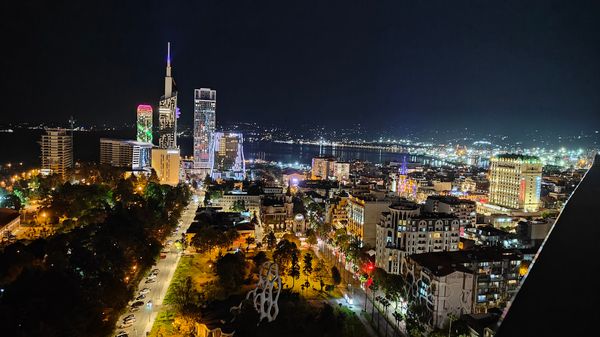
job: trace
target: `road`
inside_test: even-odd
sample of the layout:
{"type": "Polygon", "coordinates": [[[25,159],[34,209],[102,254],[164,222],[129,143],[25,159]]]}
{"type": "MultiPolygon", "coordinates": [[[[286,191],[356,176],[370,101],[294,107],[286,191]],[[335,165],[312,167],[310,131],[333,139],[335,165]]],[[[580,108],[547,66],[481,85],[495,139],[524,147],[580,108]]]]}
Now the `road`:
{"type": "MultiPolygon", "coordinates": [[[[166,258],[162,259],[158,259],[155,265],[151,269],[160,269],[154,283],[146,283],[147,277],[143,278],[136,289],[135,296],[137,296],[140,290],[146,288],[151,289],[143,300],[144,304],[140,309],[132,313],[128,311],[118,318],[116,332],[125,331],[131,337],[140,337],[145,336],[150,331],[163,303],[164,298],[178,264],[181,256],[180,252],[173,243],[170,248],[162,250],[166,252],[166,258]],[[125,328],[120,328],[123,323],[123,318],[133,313],[136,319],[132,326],[125,328]],[[151,305],[147,305],[149,301],[153,301],[151,305]]],[[[180,239],[182,233],[185,233],[195,217],[196,210],[199,204],[194,199],[184,211],[180,220],[181,224],[180,229],[175,233],[169,236],[166,240],[175,242],[175,240],[180,239]]],[[[136,301],[132,300],[130,304],[136,301]]]]}
{"type": "Polygon", "coordinates": [[[397,326],[393,324],[394,320],[392,314],[393,310],[386,311],[379,305],[373,306],[371,292],[367,298],[364,291],[361,287],[359,281],[352,276],[352,273],[345,269],[342,263],[334,256],[330,246],[326,244],[323,244],[313,247],[314,252],[320,257],[337,267],[341,274],[342,278],[342,290],[344,294],[350,295],[353,301],[351,306],[345,298],[333,300],[337,303],[341,304],[349,308],[355,312],[367,330],[369,334],[373,335],[374,330],[379,331],[378,336],[387,337],[395,337],[405,335],[400,331],[405,331],[404,322],[397,326]],[[371,316],[371,322],[365,319],[361,312],[369,313],[371,316]]]}

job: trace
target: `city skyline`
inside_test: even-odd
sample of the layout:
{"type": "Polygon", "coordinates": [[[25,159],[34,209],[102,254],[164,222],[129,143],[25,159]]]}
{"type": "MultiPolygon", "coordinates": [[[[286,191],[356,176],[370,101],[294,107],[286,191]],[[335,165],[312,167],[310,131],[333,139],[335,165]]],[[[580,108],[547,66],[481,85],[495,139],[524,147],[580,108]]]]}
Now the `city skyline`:
{"type": "MultiPolygon", "coordinates": [[[[463,3],[432,5],[425,4],[363,7],[350,4],[340,7],[324,3],[314,10],[287,8],[275,15],[273,6],[241,4],[233,10],[212,3],[183,12],[176,2],[168,12],[154,4],[144,4],[141,15],[135,15],[139,4],[129,3],[118,5],[107,4],[92,13],[78,6],[32,7],[24,15],[14,7],[15,16],[6,19],[10,24],[19,19],[28,23],[44,10],[51,14],[54,10],[70,19],[49,22],[44,19],[26,29],[30,34],[15,42],[15,52],[3,55],[4,62],[12,65],[1,83],[15,103],[4,113],[6,121],[39,121],[49,114],[58,119],[74,115],[80,122],[123,121],[125,114],[142,102],[154,102],[160,91],[159,72],[166,41],[173,41],[177,48],[172,57],[177,60],[181,123],[191,125],[193,118],[193,90],[204,86],[219,90],[221,99],[217,124],[241,120],[273,123],[283,125],[315,121],[329,127],[347,127],[360,122],[371,131],[396,125],[417,129],[462,128],[495,130],[515,136],[523,131],[511,126],[516,122],[524,127],[533,123],[543,132],[562,132],[594,131],[599,124],[600,103],[596,95],[599,51],[594,35],[600,27],[593,13],[598,13],[598,4],[553,6],[550,1],[538,5],[505,2],[472,8],[463,3]],[[81,45],[83,35],[95,32],[98,26],[106,28],[97,43],[81,45]],[[194,42],[195,31],[209,30],[202,38],[212,47],[209,52],[199,52],[203,48],[194,42]],[[42,59],[30,52],[42,41],[47,47],[47,58],[42,59]],[[49,98],[56,103],[40,114],[32,107],[49,98]],[[102,15],[107,11],[118,13],[108,26],[102,15]],[[211,12],[202,20],[191,20],[194,12],[211,12]],[[71,86],[68,91],[58,89],[82,80],[86,78],[86,86],[71,86]],[[36,91],[35,99],[22,99],[23,95],[36,91]],[[149,23],[158,24],[157,28],[147,29],[149,23]],[[45,67],[47,61],[56,66],[45,67]],[[60,42],[66,30],[65,42],[60,42]]],[[[22,26],[14,24],[4,34],[22,26]]]]}

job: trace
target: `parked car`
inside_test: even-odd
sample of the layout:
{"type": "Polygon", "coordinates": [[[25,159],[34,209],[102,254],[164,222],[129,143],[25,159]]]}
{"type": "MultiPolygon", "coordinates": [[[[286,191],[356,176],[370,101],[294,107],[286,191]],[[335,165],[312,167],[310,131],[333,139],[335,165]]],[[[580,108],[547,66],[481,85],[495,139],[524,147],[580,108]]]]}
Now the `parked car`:
{"type": "Polygon", "coordinates": [[[144,294],[148,294],[150,291],[150,289],[148,288],[144,288],[140,290],[139,293],[140,295],[144,294]]]}

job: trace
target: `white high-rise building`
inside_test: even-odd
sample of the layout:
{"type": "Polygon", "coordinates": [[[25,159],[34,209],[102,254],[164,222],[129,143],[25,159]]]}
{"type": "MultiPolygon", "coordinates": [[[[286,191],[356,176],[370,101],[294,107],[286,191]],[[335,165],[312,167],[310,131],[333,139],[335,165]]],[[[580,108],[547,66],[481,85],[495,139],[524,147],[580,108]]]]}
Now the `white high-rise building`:
{"type": "Polygon", "coordinates": [[[59,174],[64,178],[67,170],[73,166],[73,140],[72,135],[67,134],[66,130],[62,129],[47,129],[46,134],[42,136],[40,143],[41,147],[42,173],[59,174]]]}
{"type": "Polygon", "coordinates": [[[214,157],[213,144],[215,140],[216,110],[216,91],[208,88],[202,88],[194,90],[194,143],[193,147],[194,165],[194,169],[203,176],[207,174],[212,175],[212,168],[214,164],[214,157]]]}
{"type": "Polygon", "coordinates": [[[174,80],[172,77],[171,70],[170,43],[168,43],[168,48],[164,95],[160,98],[158,115],[159,128],[158,132],[159,138],[159,148],[166,149],[177,149],[177,120],[179,112],[177,105],[177,93],[174,80]]]}

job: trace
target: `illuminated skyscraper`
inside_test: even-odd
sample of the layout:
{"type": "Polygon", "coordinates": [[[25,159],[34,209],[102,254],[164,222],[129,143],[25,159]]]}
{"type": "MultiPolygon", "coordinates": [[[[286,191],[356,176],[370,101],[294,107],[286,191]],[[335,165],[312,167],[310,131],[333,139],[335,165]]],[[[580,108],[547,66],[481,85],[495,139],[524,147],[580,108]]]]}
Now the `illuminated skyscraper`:
{"type": "Polygon", "coordinates": [[[170,42],[168,44],[168,49],[165,82],[165,91],[159,102],[159,128],[158,132],[159,136],[159,148],[166,149],[177,149],[177,120],[179,111],[177,105],[177,93],[174,80],[171,74],[170,42]]]}
{"type": "Polygon", "coordinates": [[[137,106],[137,141],[140,142],[152,143],[153,138],[152,131],[152,125],[153,111],[151,105],[144,105],[142,104],[137,106]]]}
{"type": "Polygon", "coordinates": [[[243,136],[241,133],[223,132],[215,132],[212,151],[214,154],[214,164],[212,168],[212,177],[216,179],[231,179],[242,180],[245,176],[245,162],[243,150],[243,136]]]}
{"type": "Polygon", "coordinates": [[[207,88],[195,89],[194,96],[194,148],[193,152],[194,158],[194,168],[198,170],[201,175],[212,174],[211,170],[214,162],[214,152],[211,150],[214,140],[216,112],[216,90],[212,90],[207,88]]]}
{"type": "Polygon", "coordinates": [[[73,154],[72,150],[73,144],[73,140],[72,135],[67,134],[66,130],[62,129],[47,129],[46,134],[42,136],[40,143],[41,147],[42,173],[59,174],[65,179],[66,171],[73,166],[73,154]]]}
{"type": "Polygon", "coordinates": [[[489,203],[500,206],[532,212],[538,211],[540,200],[542,170],[543,166],[538,157],[514,154],[502,154],[490,159],[490,178],[489,203]]]}

